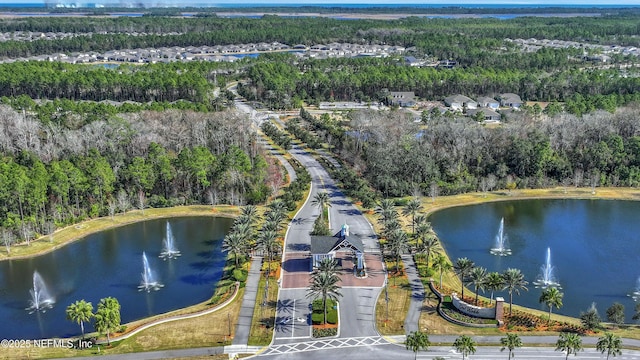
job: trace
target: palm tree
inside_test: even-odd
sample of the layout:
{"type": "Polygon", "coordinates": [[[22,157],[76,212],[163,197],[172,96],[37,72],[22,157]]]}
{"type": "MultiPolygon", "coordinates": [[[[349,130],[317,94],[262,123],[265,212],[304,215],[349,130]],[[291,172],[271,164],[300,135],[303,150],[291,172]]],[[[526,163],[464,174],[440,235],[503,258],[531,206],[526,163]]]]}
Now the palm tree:
{"type": "Polygon", "coordinates": [[[622,354],[621,349],[622,345],[622,341],[620,337],[611,333],[607,332],[604,336],[599,338],[596,345],[596,349],[602,353],[607,352],[607,359],[609,359],[609,356],[612,355],[615,357],[622,354]]]}
{"type": "Polygon", "coordinates": [[[417,229],[420,225],[428,222],[428,219],[427,215],[423,214],[417,214],[414,219],[414,222],[417,229]]]}
{"type": "Polygon", "coordinates": [[[226,235],[223,241],[222,246],[223,250],[229,252],[234,255],[235,264],[235,268],[239,268],[239,255],[245,253],[247,246],[247,242],[243,234],[239,232],[233,231],[226,235]]]}
{"type": "Polygon", "coordinates": [[[110,297],[100,299],[95,316],[95,329],[102,334],[106,334],[108,342],[110,346],[110,334],[120,327],[121,318],[120,315],[120,305],[117,299],[110,297]]]}
{"type": "Polygon", "coordinates": [[[325,273],[337,275],[340,269],[339,270],[338,262],[336,259],[332,258],[323,258],[323,259],[319,261],[315,270],[315,272],[323,272],[325,273]]]}
{"type": "Polygon", "coordinates": [[[453,266],[454,271],[457,276],[459,276],[462,285],[461,286],[462,290],[461,291],[461,298],[464,302],[464,286],[469,275],[474,266],[474,262],[469,259],[465,257],[463,258],[458,258],[453,266]]]}
{"type": "Polygon", "coordinates": [[[434,233],[430,223],[428,222],[424,222],[417,225],[414,235],[416,238],[416,248],[419,253],[424,253],[426,256],[426,261],[428,267],[429,261],[431,254],[439,247],[439,242],[434,233]]]}
{"type": "Polygon", "coordinates": [[[336,301],[342,296],[338,283],[341,279],[335,274],[331,274],[323,272],[318,272],[311,275],[311,284],[307,291],[307,297],[315,297],[313,298],[321,297],[324,311],[324,324],[327,324],[327,316],[326,301],[329,299],[336,301]]]}
{"type": "Polygon", "coordinates": [[[378,214],[383,225],[387,223],[390,219],[397,219],[398,214],[395,208],[395,202],[391,199],[384,199],[380,201],[379,206],[375,210],[376,214],[378,214]]]}
{"type": "Polygon", "coordinates": [[[450,270],[452,267],[450,263],[449,262],[447,257],[441,254],[439,256],[434,259],[433,267],[438,270],[440,274],[439,285],[440,289],[442,289],[443,275],[444,272],[450,270]]]}
{"type": "Polygon", "coordinates": [[[279,231],[283,226],[283,220],[285,219],[285,215],[286,214],[275,211],[268,211],[265,215],[265,221],[263,225],[263,228],[267,228],[275,231],[279,231]]]}
{"type": "Polygon", "coordinates": [[[316,193],[311,203],[313,205],[318,207],[320,211],[322,219],[327,220],[324,215],[324,211],[325,207],[327,208],[331,207],[330,198],[328,193],[324,191],[316,193]]]}
{"type": "Polygon", "coordinates": [[[84,300],[79,300],[69,305],[66,309],[66,318],[71,321],[78,323],[80,325],[82,333],[82,337],[84,340],[84,322],[88,322],[93,316],[93,307],[91,303],[84,300]]]}
{"type": "Polygon", "coordinates": [[[387,238],[391,235],[390,234],[397,230],[401,230],[403,228],[398,220],[399,219],[390,219],[390,220],[383,224],[384,227],[382,231],[382,236],[386,238],[387,238]]]}
{"type": "Polygon", "coordinates": [[[416,214],[420,211],[422,207],[421,202],[418,198],[414,198],[407,202],[402,211],[402,214],[406,216],[411,216],[411,219],[412,233],[415,233],[415,220],[416,214]]]}
{"type": "Polygon", "coordinates": [[[430,342],[427,333],[419,331],[414,331],[407,335],[405,343],[406,349],[414,352],[414,359],[418,358],[417,357],[417,352],[421,350],[427,350],[430,345],[430,342]]]}
{"type": "Polygon", "coordinates": [[[575,333],[567,333],[565,332],[560,334],[559,338],[556,344],[556,351],[561,351],[566,352],[566,360],[568,357],[571,354],[577,355],[578,351],[582,350],[582,342],[580,337],[575,333]]]}
{"type": "Polygon", "coordinates": [[[258,211],[257,206],[253,205],[247,205],[243,207],[242,206],[241,214],[246,217],[252,220],[257,220],[258,216],[258,211]]]}
{"type": "Polygon", "coordinates": [[[507,333],[507,336],[500,339],[502,347],[500,351],[504,351],[506,349],[510,350],[509,351],[509,359],[510,359],[516,355],[512,352],[515,348],[519,348],[523,346],[522,340],[520,338],[517,333],[507,333]]]}
{"type": "Polygon", "coordinates": [[[524,280],[524,276],[519,269],[508,268],[503,275],[504,284],[502,288],[508,290],[510,298],[510,306],[509,310],[510,316],[512,313],[513,293],[520,294],[520,289],[528,291],[527,286],[528,282],[524,280]]]}
{"type": "Polygon", "coordinates": [[[484,292],[486,286],[487,276],[487,272],[485,268],[481,267],[474,267],[471,271],[469,277],[470,283],[474,285],[475,299],[475,305],[477,306],[478,304],[479,290],[484,292]]]}
{"type": "Polygon", "coordinates": [[[281,198],[278,198],[273,201],[268,205],[269,211],[270,212],[274,212],[278,214],[283,214],[284,216],[288,212],[286,204],[281,198]]]}
{"type": "Polygon", "coordinates": [[[494,297],[494,291],[497,291],[503,289],[504,281],[504,280],[501,274],[497,272],[492,272],[487,275],[487,277],[486,288],[491,291],[491,300],[493,303],[494,297]]]}
{"type": "Polygon", "coordinates": [[[398,273],[400,256],[408,249],[408,237],[406,233],[401,229],[396,229],[389,235],[387,244],[387,248],[395,259],[395,267],[396,271],[398,273]]]}
{"type": "Polygon", "coordinates": [[[470,354],[474,354],[476,350],[476,344],[474,340],[470,337],[465,335],[462,335],[454,341],[453,345],[458,352],[462,353],[463,357],[463,360],[467,358],[465,357],[470,354]]]}
{"type": "Polygon", "coordinates": [[[262,230],[258,236],[257,243],[258,247],[267,253],[268,262],[267,278],[270,273],[270,264],[273,259],[273,255],[281,249],[281,245],[279,241],[277,241],[277,235],[275,231],[271,230],[262,230]]]}
{"type": "Polygon", "coordinates": [[[553,287],[548,287],[542,291],[542,293],[539,299],[539,303],[545,303],[549,308],[549,316],[548,325],[551,321],[551,313],[554,306],[558,309],[563,305],[562,301],[563,295],[557,288],[553,287]]]}

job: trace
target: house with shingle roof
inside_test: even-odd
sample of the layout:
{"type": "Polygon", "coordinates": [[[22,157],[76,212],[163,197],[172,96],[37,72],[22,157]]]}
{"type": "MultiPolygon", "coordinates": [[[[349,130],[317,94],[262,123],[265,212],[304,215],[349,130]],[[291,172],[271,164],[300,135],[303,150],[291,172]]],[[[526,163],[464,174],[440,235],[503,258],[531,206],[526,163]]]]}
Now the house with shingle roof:
{"type": "Polygon", "coordinates": [[[466,96],[459,94],[457,95],[449,96],[444,99],[445,105],[451,108],[451,110],[458,111],[462,111],[465,109],[477,109],[478,103],[466,96]]]}
{"type": "Polygon", "coordinates": [[[500,95],[500,100],[501,106],[515,108],[513,109],[517,109],[521,107],[523,103],[519,95],[512,93],[505,93],[500,95]]]}
{"type": "Polygon", "coordinates": [[[337,252],[346,251],[355,253],[357,262],[356,270],[360,271],[364,269],[364,246],[362,240],[356,236],[349,236],[349,229],[348,225],[344,224],[339,232],[332,236],[311,236],[311,245],[310,249],[312,261],[311,262],[311,271],[318,266],[319,262],[326,258],[335,258],[337,252]]]}

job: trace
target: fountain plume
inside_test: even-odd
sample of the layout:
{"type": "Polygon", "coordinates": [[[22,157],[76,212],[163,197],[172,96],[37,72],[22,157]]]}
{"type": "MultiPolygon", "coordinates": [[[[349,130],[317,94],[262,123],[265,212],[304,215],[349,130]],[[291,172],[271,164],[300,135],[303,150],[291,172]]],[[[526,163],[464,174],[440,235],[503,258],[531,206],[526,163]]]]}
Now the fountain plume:
{"type": "Polygon", "coordinates": [[[497,235],[496,234],[494,246],[490,251],[491,254],[500,256],[504,256],[511,255],[511,249],[509,248],[506,234],[504,232],[504,218],[502,218],[500,224],[497,235]]]}
{"type": "Polygon", "coordinates": [[[636,302],[640,301],[640,276],[637,280],[635,289],[630,295],[635,302],[636,300],[636,302]]]}
{"type": "Polygon", "coordinates": [[[533,284],[537,287],[543,288],[552,287],[560,288],[560,284],[557,281],[554,274],[554,268],[551,263],[551,253],[550,248],[547,248],[546,257],[545,263],[541,266],[541,270],[540,274],[538,278],[533,284]]]}
{"type": "Polygon", "coordinates": [[[163,241],[163,249],[159,256],[163,260],[176,258],[181,255],[180,251],[175,248],[174,239],[170,224],[171,223],[167,222],[166,227],[166,233],[165,237],[163,241]]]}
{"type": "Polygon", "coordinates": [[[37,271],[34,271],[33,278],[33,287],[30,291],[31,296],[30,305],[27,309],[30,313],[39,312],[39,311],[44,312],[48,309],[52,307],[55,302],[54,298],[50,294],[43,279],[37,271]]]}
{"type": "Polygon", "coordinates": [[[152,291],[156,291],[163,287],[164,285],[157,281],[152,270],[150,266],[145,252],[144,251],[142,257],[143,261],[143,265],[142,282],[138,287],[140,291],[144,291],[148,292],[152,291]]]}

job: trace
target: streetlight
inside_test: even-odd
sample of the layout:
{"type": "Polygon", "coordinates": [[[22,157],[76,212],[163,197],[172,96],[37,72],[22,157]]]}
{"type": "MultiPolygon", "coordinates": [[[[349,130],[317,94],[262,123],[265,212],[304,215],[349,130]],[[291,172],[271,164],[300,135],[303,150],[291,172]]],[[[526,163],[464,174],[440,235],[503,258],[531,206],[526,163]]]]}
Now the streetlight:
{"type": "Polygon", "coordinates": [[[389,314],[389,301],[388,290],[388,286],[387,288],[388,282],[386,278],[385,279],[385,292],[386,310],[386,316],[385,327],[387,322],[388,324],[389,314]]]}

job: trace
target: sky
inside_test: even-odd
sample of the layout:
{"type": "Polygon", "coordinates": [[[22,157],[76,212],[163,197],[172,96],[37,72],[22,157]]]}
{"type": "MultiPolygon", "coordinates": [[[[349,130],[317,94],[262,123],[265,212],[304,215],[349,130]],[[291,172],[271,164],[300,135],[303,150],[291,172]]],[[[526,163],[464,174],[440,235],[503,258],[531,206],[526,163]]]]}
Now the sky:
{"type": "MultiPolygon", "coordinates": [[[[329,0],[327,1],[317,0],[210,0],[192,0],[186,2],[195,3],[205,3],[213,5],[220,4],[284,4],[299,5],[330,4],[334,3],[338,5],[343,4],[437,4],[447,5],[468,4],[504,4],[515,5],[519,4],[528,5],[640,5],[640,0],[618,0],[614,1],[608,0],[505,0],[398,0],[345,0],[341,1],[337,0],[329,0]]],[[[184,1],[164,0],[49,0],[50,3],[62,2],[63,3],[126,3],[130,2],[134,3],[157,4],[184,3],[184,1]]],[[[0,0],[0,6],[4,3],[18,4],[35,3],[43,4],[45,0],[0,0]]]]}

